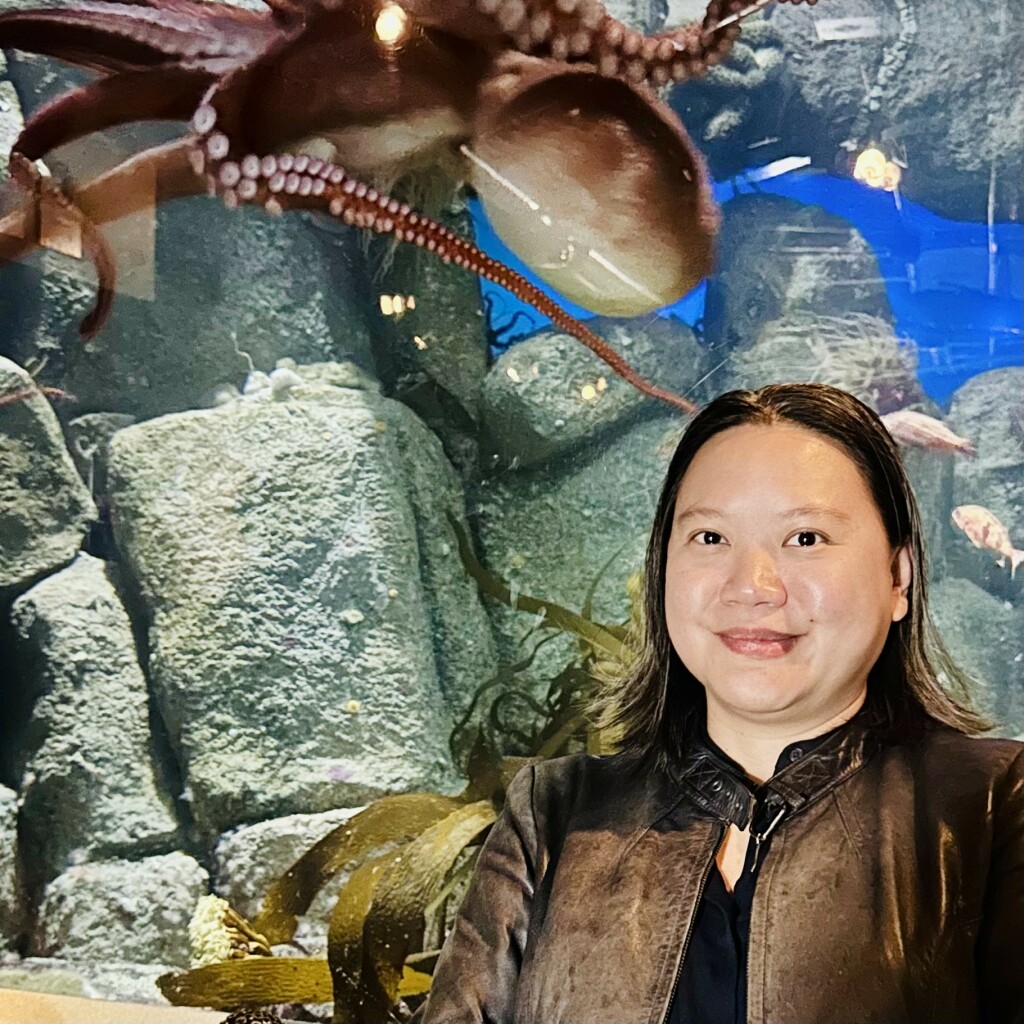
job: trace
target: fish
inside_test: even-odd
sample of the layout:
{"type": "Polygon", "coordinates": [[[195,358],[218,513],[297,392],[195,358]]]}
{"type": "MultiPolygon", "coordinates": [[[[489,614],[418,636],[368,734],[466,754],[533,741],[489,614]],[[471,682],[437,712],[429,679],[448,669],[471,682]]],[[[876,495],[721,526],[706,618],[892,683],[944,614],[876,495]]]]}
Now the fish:
{"type": "Polygon", "coordinates": [[[977,455],[976,449],[971,441],[956,434],[938,419],[909,409],[901,409],[894,412],[883,414],[880,418],[895,440],[903,445],[919,447],[927,450],[947,452],[952,451],[971,456],[977,455]]]}
{"type": "Polygon", "coordinates": [[[1009,535],[1008,528],[987,508],[977,505],[962,505],[953,509],[951,518],[954,524],[964,532],[975,547],[988,549],[998,554],[997,564],[1002,568],[1009,558],[1012,579],[1018,566],[1024,561],[1024,550],[1013,547],[1009,535]]]}

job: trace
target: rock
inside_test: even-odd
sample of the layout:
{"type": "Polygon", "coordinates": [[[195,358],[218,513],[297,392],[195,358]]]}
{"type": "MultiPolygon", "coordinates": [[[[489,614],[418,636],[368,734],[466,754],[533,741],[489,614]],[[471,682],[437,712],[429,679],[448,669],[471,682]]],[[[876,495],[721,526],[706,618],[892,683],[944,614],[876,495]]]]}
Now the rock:
{"type": "Polygon", "coordinates": [[[311,382],[279,402],[265,390],[218,407],[155,419],[117,432],[111,442],[110,481],[115,533],[148,611],[151,685],[181,764],[198,826],[210,839],[237,824],[364,803],[395,790],[462,788],[446,744],[453,722],[466,711],[476,687],[493,672],[493,640],[477,591],[461,564],[446,513],[465,518],[462,489],[437,440],[408,409],[373,392],[311,382]]]}
{"type": "Polygon", "coordinates": [[[723,224],[718,243],[718,270],[708,281],[705,317],[705,335],[713,363],[753,345],[769,322],[796,316],[834,316],[838,309],[846,316],[860,314],[892,322],[886,285],[871,247],[853,224],[823,210],[781,197],[759,195],[737,197],[723,207],[723,224]]]}
{"type": "Polygon", "coordinates": [[[208,875],[194,859],[180,852],[133,861],[117,860],[89,863],[70,868],[46,887],[30,949],[32,956],[60,957],[73,963],[119,961],[187,967],[189,963],[188,924],[199,897],[207,892],[208,875]]]}
{"type": "MultiPolygon", "coordinates": [[[[374,275],[380,282],[373,293],[384,304],[371,319],[374,349],[374,366],[388,394],[408,405],[438,435],[450,460],[464,480],[475,473],[477,462],[477,430],[481,388],[488,366],[488,336],[481,301],[480,278],[455,264],[445,264],[432,254],[410,245],[396,244],[389,238],[376,238],[372,247],[386,267],[374,275]],[[396,312],[392,301],[395,297],[402,303],[396,312]]],[[[436,219],[462,237],[474,241],[472,218],[461,201],[451,199],[452,185],[433,187],[448,198],[448,203],[432,202],[412,190],[387,192],[436,219]]],[[[434,176],[426,175],[422,188],[429,190],[434,176]]]]}
{"type": "Polygon", "coordinates": [[[0,786],[0,948],[7,948],[14,945],[20,937],[23,925],[25,907],[17,854],[17,793],[4,786],[0,786]]]}
{"type": "Polygon", "coordinates": [[[28,957],[14,964],[0,967],[0,989],[40,992],[122,1002],[145,1003],[155,1005],[171,1005],[156,985],[156,979],[177,969],[181,965],[139,963],[119,961],[103,961],[88,963],[76,962],[54,957],[28,957]]]}
{"type": "MultiPolygon", "coordinates": [[[[631,573],[641,569],[656,502],[670,458],[682,432],[683,420],[667,412],[606,434],[559,463],[506,472],[482,482],[472,494],[470,504],[476,511],[484,566],[517,593],[552,601],[579,613],[595,582],[592,616],[599,623],[620,624],[629,619],[630,603],[624,582],[631,573]]],[[[503,663],[516,663],[533,650],[542,634],[530,636],[538,617],[493,601],[489,603],[503,663]]],[[[579,646],[574,636],[560,635],[544,643],[519,681],[539,699],[566,664],[579,658],[579,646]]],[[[533,750],[506,750],[511,754],[529,754],[533,750]]],[[[502,717],[512,722],[514,716],[511,710],[502,717]]],[[[527,728],[527,719],[515,724],[527,728]]]]}
{"type": "MultiPolygon", "coordinates": [[[[740,37],[722,62],[712,67],[706,75],[680,83],[669,92],[669,101],[707,161],[711,175],[716,181],[737,178],[742,181],[745,172],[804,152],[792,139],[806,122],[808,112],[792,74],[786,51],[786,40],[773,23],[762,16],[745,19],[740,37]]],[[[705,3],[693,12],[690,20],[703,20],[705,3]]],[[[669,23],[680,24],[676,17],[669,23]]]]}
{"type": "Polygon", "coordinates": [[[32,884],[54,877],[70,864],[88,860],[145,855],[175,849],[178,829],[171,799],[160,789],[150,733],[147,685],[137,661],[131,623],[101,561],[83,553],[70,567],[44,580],[14,602],[11,617],[25,670],[22,679],[36,699],[25,732],[28,748],[19,751],[25,765],[21,802],[21,837],[32,884]]]}
{"type": "Polygon", "coordinates": [[[763,325],[751,341],[716,372],[714,378],[722,391],[738,388],[756,388],[767,384],[810,381],[830,384],[847,390],[882,414],[921,404],[925,397],[916,375],[917,355],[913,346],[898,338],[887,320],[862,314],[831,316],[797,313],[763,325]]]}
{"type": "MultiPolygon", "coordinates": [[[[967,460],[957,460],[954,473],[952,506],[971,504],[986,507],[1004,523],[1015,547],[1024,547],[1024,367],[1005,367],[976,375],[964,383],[953,395],[947,420],[952,430],[971,439],[977,450],[977,457],[967,460]]],[[[951,570],[971,580],[998,597],[1020,600],[1024,590],[1024,574],[1019,570],[1012,580],[1008,568],[995,565],[996,553],[975,548],[963,532],[947,521],[951,570]]]]}
{"type": "Polygon", "coordinates": [[[116,431],[134,423],[136,418],[124,414],[99,412],[76,417],[68,423],[67,431],[70,451],[81,476],[86,481],[92,483],[91,492],[94,497],[106,495],[106,468],[109,440],[116,431]]]}
{"type": "Polygon", "coordinates": [[[785,37],[789,72],[811,114],[804,119],[786,121],[792,151],[813,155],[820,166],[837,162],[846,174],[855,151],[872,141],[907,162],[900,187],[903,194],[946,218],[985,222],[991,196],[995,221],[1019,219],[1022,171],[1021,124],[1024,120],[1024,93],[1018,68],[1024,22],[1024,8],[1011,0],[988,4],[980,0],[967,0],[952,7],[943,0],[897,0],[882,7],[870,0],[845,0],[841,13],[829,6],[783,5],[773,12],[771,22],[785,37]],[[836,33],[840,22],[860,28],[858,33],[836,33]]]}
{"type": "Polygon", "coordinates": [[[991,735],[1014,737],[1024,732],[1024,610],[997,599],[967,579],[946,578],[931,590],[930,601],[933,618],[946,644],[957,662],[978,680],[980,688],[976,695],[980,709],[998,720],[1000,726],[991,735]]]}
{"type": "MultiPolygon", "coordinates": [[[[619,431],[640,412],[657,415],[669,407],[639,391],[575,338],[551,328],[515,345],[496,361],[485,380],[483,394],[483,418],[493,456],[509,465],[522,468],[546,464],[586,449],[610,432],[619,431]]],[[[642,376],[652,383],[692,399],[695,386],[704,375],[707,357],[688,326],[676,320],[639,318],[624,320],[597,316],[587,323],[642,376]]]]}
{"type": "MultiPolygon", "coordinates": [[[[222,836],[215,847],[216,873],[215,891],[236,910],[251,921],[256,917],[268,890],[300,856],[362,809],[357,807],[314,814],[296,814],[241,827],[222,836]]],[[[321,889],[306,914],[299,918],[292,945],[275,946],[275,955],[297,955],[326,956],[328,927],[341,890],[351,874],[351,866],[336,873],[321,889]]],[[[397,844],[389,843],[380,846],[373,854],[383,853],[397,844]]]]}
{"type": "Polygon", "coordinates": [[[57,418],[47,399],[36,390],[32,378],[16,364],[0,356],[0,593],[22,589],[38,578],[59,568],[74,559],[96,510],[66,448],[57,418]],[[3,398],[22,394],[28,394],[3,404],[3,398]]]}

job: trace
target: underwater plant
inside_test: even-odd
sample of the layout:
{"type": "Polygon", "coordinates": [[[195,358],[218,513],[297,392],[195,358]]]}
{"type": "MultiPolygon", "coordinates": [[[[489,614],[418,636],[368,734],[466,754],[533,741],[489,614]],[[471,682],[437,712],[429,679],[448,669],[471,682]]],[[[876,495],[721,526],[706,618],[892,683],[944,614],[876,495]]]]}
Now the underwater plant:
{"type": "Polygon", "coordinates": [[[634,656],[630,638],[639,627],[640,578],[636,573],[626,583],[631,602],[630,621],[620,625],[600,625],[590,617],[593,595],[609,561],[592,581],[580,612],[513,591],[475,561],[467,534],[451,516],[463,564],[486,595],[536,617],[535,629],[550,628],[576,636],[580,655],[551,681],[546,700],[538,701],[525,691],[517,695],[536,711],[536,724],[529,732],[505,728],[499,707],[514,691],[513,677],[528,668],[540,644],[524,659],[481,685],[451,740],[454,755],[477,702],[494,687],[502,691],[491,706],[487,728],[478,728],[465,762],[467,786],[456,796],[425,792],[398,794],[378,799],[326,835],[294,862],[267,891],[258,914],[250,924],[217,896],[200,899],[190,930],[193,969],[158,978],[158,986],[171,1003],[238,1011],[227,1018],[235,1024],[278,1019],[255,1008],[333,1001],[333,1024],[380,1024],[401,1020],[398,1001],[422,999],[429,989],[433,966],[443,944],[451,902],[470,878],[479,848],[500,813],[508,783],[523,766],[581,748],[594,753],[604,753],[608,738],[592,726],[586,706],[587,693],[596,679],[623,667],[634,656]],[[318,892],[344,869],[351,869],[330,918],[327,958],[275,956],[270,947],[290,942],[318,892]],[[502,754],[507,740],[530,751],[526,756],[502,754]]]}
{"type": "Polygon", "coordinates": [[[84,335],[96,334],[109,314],[115,285],[115,261],[97,225],[157,203],[209,191],[231,207],[252,203],[277,216],[294,209],[312,210],[425,249],[505,288],[547,315],[642,391],[692,413],[692,402],[643,380],[610,346],[522,277],[440,224],[387,194],[388,188],[417,168],[440,168],[476,189],[497,231],[544,279],[595,312],[631,316],[673,302],[709,272],[719,218],[702,160],[673,111],[649,88],[699,76],[724,57],[740,33],[740,21],[772,0],[710,0],[702,22],[646,37],[610,16],[598,0],[406,0],[381,4],[374,0],[268,0],[265,13],[197,0],[150,0],[143,4],[93,0],[68,7],[0,13],[0,46],[44,54],[102,73],[99,79],[59,96],[31,115],[11,150],[11,178],[30,195],[28,205],[0,221],[0,260],[11,260],[46,240],[47,224],[77,239],[96,265],[100,284],[96,304],[80,326],[84,335]],[[185,136],[142,152],[79,188],[61,187],[35,165],[55,148],[100,130],[145,119],[189,122],[185,136]]]}

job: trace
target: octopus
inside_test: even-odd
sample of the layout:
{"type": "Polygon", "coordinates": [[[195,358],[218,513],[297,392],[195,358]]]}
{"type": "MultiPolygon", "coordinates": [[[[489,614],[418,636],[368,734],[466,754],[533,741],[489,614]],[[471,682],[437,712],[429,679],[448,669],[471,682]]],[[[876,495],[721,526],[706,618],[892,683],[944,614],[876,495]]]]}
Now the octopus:
{"type": "Polygon", "coordinates": [[[0,15],[0,46],[43,54],[98,73],[97,79],[56,97],[32,113],[10,151],[10,177],[27,195],[24,206],[0,221],[0,261],[10,261],[45,241],[46,223],[71,224],[97,271],[97,300],[79,327],[85,337],[95,336],[109,317],[116,285],[116,265],[99,225],[144,208],[156,203],[208,193],[230,207],[256,205],[275,217],[294,210],[313,211],[428,252],[507,289],[584,344],[634,387],[691,414],[693,403],[642,378],[613,348],[524,277],[437,221],[388,193],[406,174],[431,167],[476,192],[499,237],[543,280],[587,309],[613,316],[640,315],[677,300],[709,273],[719,221],[703,159],[657,88],[703,74],[726,56],[740,32],[741,20],[772,0],[711,0],[701,22],[647,36],[614,19],[597,0],[268,0],[263,12],[203,0],[79,0],[66,8],[11,11],[0,15]],[[142,120],[182,121],[183,135],[140,152],[81,186],[61,185],[41,171],[37,162],[58,147],[95,132],[142,120]]]}

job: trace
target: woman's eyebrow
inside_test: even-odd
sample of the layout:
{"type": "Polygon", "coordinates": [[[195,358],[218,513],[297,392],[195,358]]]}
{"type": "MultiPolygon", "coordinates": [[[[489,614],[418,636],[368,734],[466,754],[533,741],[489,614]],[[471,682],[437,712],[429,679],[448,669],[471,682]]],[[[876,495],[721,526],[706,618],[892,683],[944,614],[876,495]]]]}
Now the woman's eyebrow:
{"type": "MultiPolygon", "coordinates": [[[[812,504],[795,507],[778,514],[778,518],[790,520],[808,517],[827,518],[846,523],[852,521],[852,517],[847,513],[834,507],[825,505],[812,504]]],[[[721,510],[705,506],[694,506],[681,510],[675,520],[675,524],[680,524],[695,518],[725,518],[728,514],[721,510]]]]}

